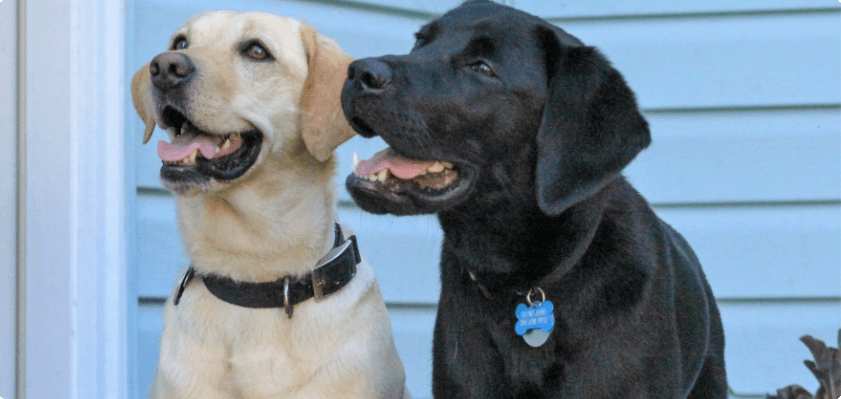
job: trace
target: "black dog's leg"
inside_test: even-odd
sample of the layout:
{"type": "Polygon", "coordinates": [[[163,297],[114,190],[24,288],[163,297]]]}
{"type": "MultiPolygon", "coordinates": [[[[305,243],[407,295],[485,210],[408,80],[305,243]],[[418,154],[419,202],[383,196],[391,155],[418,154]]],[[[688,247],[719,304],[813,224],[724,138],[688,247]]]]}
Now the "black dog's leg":
{"type": "MultiPolygon", "coordinates": [[[[726,379],[724,378],[725,372],[723,358],[714,355],[707,358],[697,382],[687,399],[726,399],[728,396],[728,389],[726,379]]],[[[711,345],[716,345],[712,341],[711,345]]]]}
{"type": "Polygon", "coordinates": [[[504,372],[501,359],[490,336],[481,324],[481,320],[478,315],[462,312],[458,310],[476,309],[466,304],[463,297],[459,298],[452,295],[442,295],[441,302],[451,302],[439,304],[434,333],[433,356],[433,397],[437,399],[462,398],[489,399],[503,398],[506,391],[504,372]]]}
{"type": "MultiPolygon", "coordinates": [[[[708,354],[700,374],[693,389],[687,399],[726,399],[728,396],[728,387],[726,377],[724,355],[724,336],[723,327],[717,306],[713,303],[710,307],[710,313],[711,317],[710,326],[710,340],[708,354]]],[[[711,289],[707,283],[704,284],[709,298],[713,298],[711,289]]]]}

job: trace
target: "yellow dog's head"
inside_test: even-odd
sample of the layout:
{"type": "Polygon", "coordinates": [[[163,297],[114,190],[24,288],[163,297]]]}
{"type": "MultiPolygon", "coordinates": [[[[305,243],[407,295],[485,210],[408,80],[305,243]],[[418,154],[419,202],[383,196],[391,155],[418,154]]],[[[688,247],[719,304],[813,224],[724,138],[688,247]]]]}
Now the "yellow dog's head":
{"type": "Polygon", "coordinates": [[[170,140],[158,142],[158,153],[162,160],[161,179],[169,190],[182,195],[219,191],[258,172],[262,165],[281,159],[309,157],[308,162],[321,163],[332,162],[332,151],[355,134],[345,121],[340,105],[340,93],[350,59],[336,43],[296,20],[259,12],[241,13],[215,10],[195,17],[172,35],[168,51],[159,54],[135,74],[131,88],[135,108],[146,125],[143,142],[148,142],[156,124],[168,133],[170,140]]]}

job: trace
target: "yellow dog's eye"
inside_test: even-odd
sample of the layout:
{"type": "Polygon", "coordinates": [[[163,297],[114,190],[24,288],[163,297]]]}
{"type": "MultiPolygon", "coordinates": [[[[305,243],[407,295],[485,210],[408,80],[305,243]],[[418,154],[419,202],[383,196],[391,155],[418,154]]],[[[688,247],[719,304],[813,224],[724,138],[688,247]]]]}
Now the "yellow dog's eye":
{"type": "Polygon", "coordinates": [[[261,46],[257,44],[254,44],[249,47],[248,52],[249,56],[256,59],[264,59],[266,58],[268,54],[266,50],[261,46]]]}
{"type": "Polygon", "coordinates": [[[175,41],[173,45],[173,50],[179,50],[184,49],[188,47],[188,43],[186,39],[184,38],[180,38],[175,41]]]}

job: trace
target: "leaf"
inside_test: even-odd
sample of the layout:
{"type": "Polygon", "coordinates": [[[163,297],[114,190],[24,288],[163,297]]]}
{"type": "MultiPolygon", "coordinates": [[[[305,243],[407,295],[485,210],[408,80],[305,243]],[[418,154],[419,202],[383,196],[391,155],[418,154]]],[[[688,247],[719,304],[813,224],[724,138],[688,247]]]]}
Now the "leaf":
{"type": "MultiPolygon", "coordinates": [[[[824,342],[809,335],[805,335],[799,339],[808,347],[816,361],[805,360],[804,363],[820,383],[820,387],[814,396],[813,396],[805,389],[798,385],[793,385],[777,390],[777,396],[767,395],[767,399],[837,399],[841,398],[841,349],[827,347],[824,342]]],[[[841,329],[839,329],[838,336],[838,344],[841,348],[841,329]]]]}
{"type": "Polygon", "coordinates": [[[777,396],[766,396],[766,399],[813,399],[813,396],[807,390],[802,387],[798,385],[790,385],[790,386],[777,390],[777,396]]]}
{"type": "MultiPolygon", "coordinates": [[[[814,338],[811,336],[807,335],[800,338],[801,340],[809,348],[815,358],[815,362],[809,361],[803,362],[807,367],[819,381],[821,386],[814,396],[815,399],[838,399],[841,394],[841,350],[827,347],[824,342],[814,338]]],[[[839,330],[839,338],[841,338],[841,330],[839,330]]]]}

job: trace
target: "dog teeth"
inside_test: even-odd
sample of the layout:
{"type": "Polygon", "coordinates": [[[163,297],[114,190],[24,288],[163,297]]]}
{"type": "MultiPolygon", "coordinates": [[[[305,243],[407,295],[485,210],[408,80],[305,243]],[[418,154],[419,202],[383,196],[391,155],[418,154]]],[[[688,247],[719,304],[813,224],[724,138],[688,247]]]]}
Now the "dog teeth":
{"type": "Polygon", "coordinates": [[[438,173],[443,171],[444,169],[444,165],[443,165],[439,162],[436,161],[433,165],[426,169],[430,172],[433,173],[438,173]]]}
{"type": "Polygon", "coordinates": [[[441,161],[441,163],[444,167],[448,169],[451,169],[455,166],[451,163],[446,161],[441,161]]]}
{"type": "Polygon", "coordinates": [[[239,133],[235,133],[231,135],[231,138],[235,140],[241,140],[241,135],[239,133]]]}
{"type": "Polygon", "coordinates": [[[200,150],[196,149],[191,154],[189,158],[189,164],[194,164],[196,160],[198,153],[198,151],[200,150]]]}
{"type": "Polygon", "coordinates": [[[230,138],[227,138],[222,146],[223,149],[227,149],[230,148],[231,145],[230,138]]]}
{"type": "Polygon", "coordinates": [[[389,169],[385,168],[376,173],[372,174],[364,175],[360,175],[354,170],[353,174],[358,177],[362,179],[374,182],[385,182],[390,175],[389,169]]]}
{"type": "Polygon", "coordinates": [[[390,171],[386,168],[381,170],[377,173],[377,181],[382,182],[386,182],[384,181],[388,178],[389,172],[390,171]]]}
{"type": "Polygon", "coordinates": [[[360,159],[357,153],[355,151],[353,154],[353,169],[355,170],[358,165],[360,161],[360,159]]]}

